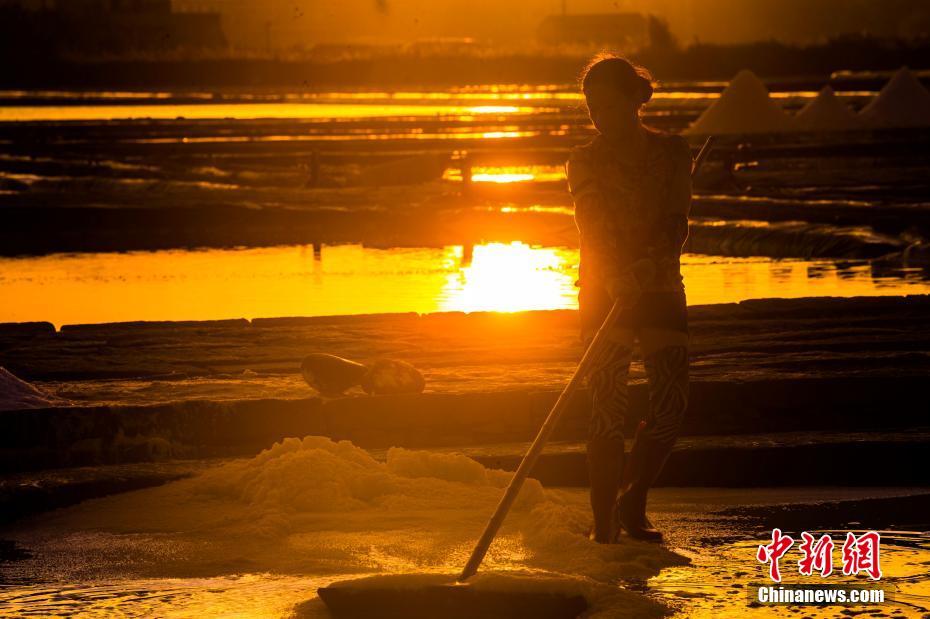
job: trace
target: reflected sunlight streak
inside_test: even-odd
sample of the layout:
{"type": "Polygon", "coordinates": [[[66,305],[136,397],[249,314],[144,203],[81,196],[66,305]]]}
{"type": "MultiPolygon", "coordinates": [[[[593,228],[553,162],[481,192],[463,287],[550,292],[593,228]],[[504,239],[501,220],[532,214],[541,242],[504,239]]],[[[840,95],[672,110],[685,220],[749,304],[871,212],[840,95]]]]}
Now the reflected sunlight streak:
{"type": "Polygon", "coordinates": [[[457,272],[449,274],[440,308],[445,311],[489,311],[512,312],[537,309],[559,308],[574,305],[576,294],[572,267],[578,253],[566,249],[533,247],[517,241],[509,244],[491,243],[474,247],[472,259],[457,272]]]}

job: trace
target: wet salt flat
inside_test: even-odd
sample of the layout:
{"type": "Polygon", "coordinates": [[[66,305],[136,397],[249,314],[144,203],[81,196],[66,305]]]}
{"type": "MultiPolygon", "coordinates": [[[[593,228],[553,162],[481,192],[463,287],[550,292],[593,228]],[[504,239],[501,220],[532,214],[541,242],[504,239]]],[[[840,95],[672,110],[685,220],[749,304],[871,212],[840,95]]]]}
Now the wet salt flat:
{"type": "MultiPolygon", "coordinates": [[[[577,248],[543,247],[516,242],[433,248],[376,249],[358,245],[290,246],[250,249],[171,250],[150,252],[62,254],[37,257],[0,259],[0,322],[49,321],[56,325],[143,320],[191,320],[409,312],[472,311],[510,311],[577,308],[577,248]]],[[[690,304],[728,303],[752,298],[924,294],[930,292],[930,281],[921,270],[877,271],[866,262],[851,263],[826,260],[786,260],[685,255],[682,266],[690,304]]]]}
{"type": "MultiPolygon", "coordinates": [[[[328,618],[329,614],[315,594],[317,588],[364,575],[350,573],[324,576],[308,574],[239,573],[199,578],[119,578],[73,583],[41,583],[0,586],[0,608],[21,617],[79,616],[84,617],[168,617],[217,616],[249,619],[291,617],[328,618]]],[[[731,543],[688,553],[692,566],[669,568],[646,584],[648,598],[667,605],[678,612],[677,616],[708,618],[771,617],[772,607],[750,606],[755,588],[766,583],[750,561],[759,541],[731,543]]],[[[928,590],[922,579],[922,567],[930,556],[928,542],[914,536],[884,532],[884,562],[889,577],[883,587],[886,603],[850,606],[846,610],[836,606],[778,607],[801,616],[823,618],[861,614],[872,617],[926,617],[928,590]]],[[[870,586],[862,580],[846,578],[824,579],[815,576],[808,579],[795,578],[791,584],[835,584],[870,586]]],[[[637,616],[620,609],[611,609],[599,616],[614,617],[637,616]]]]}
{"type": "MultiPolygon", "coordinates": [[[[361,573],[404,574],[453,574],[464,563],[474,538],[511,474],[487,469],[465,456],[391,449],[384,464],[345,441],[337,444],[323,437],[285,440],[251,459],[228,462],[193,478],[151,489],[88,502],[17,527],[9,534],[34,556],[0,567],[0,577],[12,586],[0,590],[0,602],[15,613],[28,603],[30,611],[77,609],[112,608],[120,589],[140,603],[127,609],[130,616],[159,616],[166,607],[182,607],[192,596],[207,604],[198,613],[188,606],[188,615],[218,616],[217,608],[232,608],[237,600],[244,602],[239,617],[281,616],[281,605],[295,601],[294,580],[279,579],[280,574],[306,577],[303,600],[314,598],[314,576],[349,576],[361,573]],[[245,600],[241,590],[222,585],[216,578],[247,573],[283,595],[263,595],[245,600]],[[175,579],[173,595],[170,581],[159,583],[165,594],[150,591],[152,579],[175,579]],[[37,590],[34,584],[58,582],[37,590]]],[[[493,578],[496,586],[513,587],[507,575],[522,572],[524,585],[549,576],[558,586],[587,591],[594,606],[635,608],[657,617],[662,607],[638,594],[614,588],[608,583],[624,575],[637,578],[653,577],[661,567],[684,563],[675,553],[643,543],[607,548],[587,541],[584,503],[568,492],[545,491],[537,481],[526,483],[500,536],[486,557],[484,577],[493,578]]]]}
{"type": "MultiPolygon", "coordinates": [[[[335,579],[331,577],[260,574],[236,574],[225,576],[186,579],[176,578],[125,580],[119,579],[68,585],[42,583],[19,587],[0,587],[0,611],[13,613],[20,617],[80,616],[89,618],[124,617],[160,617],[171,618],[206,617],[278,618],[290,616],[297,605],[307,601],[318,587],[325,586],[335,579]]],[[[322,606],[316,603],[299,615],[306,617],[329,617],[322,606]]]]}
{"type": "MultiPolygon", "coordinates": [[[[319,586],[376,572],[408,582],[452,580],[509,475],[483,467],[465,456],[393,449],[382,464],[352,445],[312,436],[302,441],[293,438],[253,458],[217,465],[198,476],[159,487],[96,500],[32,519],[8,529],[4,536],[16,544],[10,560],[0,563],[0,613],[13,616],[160,617],[220,616],[239,617],[328,617],[314,590],[319,586]]],[[[667,548],[624,539],[620,545],[600,546],[587,540],[587,496],[583,489],[545,489],[533,480],[523,490],[475,585],[498,589],[541,587],[585,594],[597,617],[660,617],[673,610],[686,617],[770,616],[768,609],[748,606],[751,587],[765,583],[766,567],[755,559],[756,546],[766,540],[769,525],[753,515],[792,503],[816,511],[818,502],[847,502],[845,511],[831,512],[835,528],[824,531],[841,538],[847,518],[870,517],[860,500],[875,499],[893,510],[895,504],[926,491],[918,488],[659,489],[653,492],[652,512],[657,524],[668,533],[667,548]]],[[[930,552],[926,534],[883,529],[881,558],[887,603],[849,608],[880,617],[919,617],[928,610],[925,568],[930,552]]],[[[787,556],[782,565],[786,583],[868,585],[867,577],[801,578],[787,556]]],[[[810,617],[835,617],[841,607],[797,607],[792,610],[810,617]]]]}

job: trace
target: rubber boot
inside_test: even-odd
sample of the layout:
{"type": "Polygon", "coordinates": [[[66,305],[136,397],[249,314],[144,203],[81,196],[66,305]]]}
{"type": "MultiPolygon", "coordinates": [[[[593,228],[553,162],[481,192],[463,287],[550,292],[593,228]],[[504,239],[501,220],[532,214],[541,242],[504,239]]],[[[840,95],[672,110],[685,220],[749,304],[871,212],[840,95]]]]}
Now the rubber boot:
{"type": "Polygon", "coordinates": [[[642,433],[636,440],[630,454],[628,468],[630,484],[616,505],[616,519],[620,526],[633,538],[647,541],[662,542],[662,533],[653,527],[646,514],[646,507],[648,491],[659,475],[672,449],[673,442],[662,444],[654,442],[646,433],[642,433]]]}
{"type": "Polygon", "coordinates": [[[603,438],[592,438],[587,445],[587,457],[590,486],[590,501],[594,518],[594,524],[589,538],[599,543],[612,543],[617,539],[618,527],[615,517],[615,507],[622,477],[624,457],[624,443],[623,439],[603,438]]]}

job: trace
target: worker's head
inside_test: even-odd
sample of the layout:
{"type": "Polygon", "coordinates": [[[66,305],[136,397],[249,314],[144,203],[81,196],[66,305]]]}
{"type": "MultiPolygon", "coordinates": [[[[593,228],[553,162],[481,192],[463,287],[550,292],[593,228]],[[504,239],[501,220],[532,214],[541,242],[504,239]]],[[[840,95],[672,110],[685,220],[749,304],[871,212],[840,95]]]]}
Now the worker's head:
{"type": "Polygon", "coordinates": [[[652,98],[653,88],[651,76],[646,69],[634,65],[624,58],[610,55],[598,55],[590,62],[583,72],[581,82],[591,120],[600,133],[610,138],[621,138],[639,127],[641,108],[652,98]]]}

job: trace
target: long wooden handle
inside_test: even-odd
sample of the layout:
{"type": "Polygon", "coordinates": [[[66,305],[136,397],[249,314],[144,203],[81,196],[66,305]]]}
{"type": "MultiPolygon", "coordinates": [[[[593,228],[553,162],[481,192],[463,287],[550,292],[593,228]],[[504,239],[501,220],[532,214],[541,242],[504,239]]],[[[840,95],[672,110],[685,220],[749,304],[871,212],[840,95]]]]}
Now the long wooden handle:
{"type": "MultiPolygon", "coordinates": [[[[572,377],[559,396],[519,466],[493,514],[457,581],[462,583],[476,573],[497,533],[502,525],[524,482],[535,465],[555,426],[567,407],[571,397],[588,372],[604,340],[623,308],[619,300],[615,303],[587,348],[572,377]]],[[[705,160],[713,144],[712,136],[707,139],[693,165],[692,176],[696,173],[705,160]]]]}
{"type": "Polygon", "coordinates": [[[692,177],[696,174],[706,160],[716,140],[715,136],[712,135],[707,137],[692,165],[692,177]]]}
{"type": "Polygon", "coordinates": [[[588,346],[572,377],[559,396],[510,482],[495,511],[485,528],[458,580],[462,582],[476,573],[498,531],[530,472],[533,468],[558,421],[567,407],[571,397],[588,372],[596,357],[596,352],[600,350],[603,341],[622,310],[623,306],[618,299],[614,304],[601,326],[588,346]]]}

